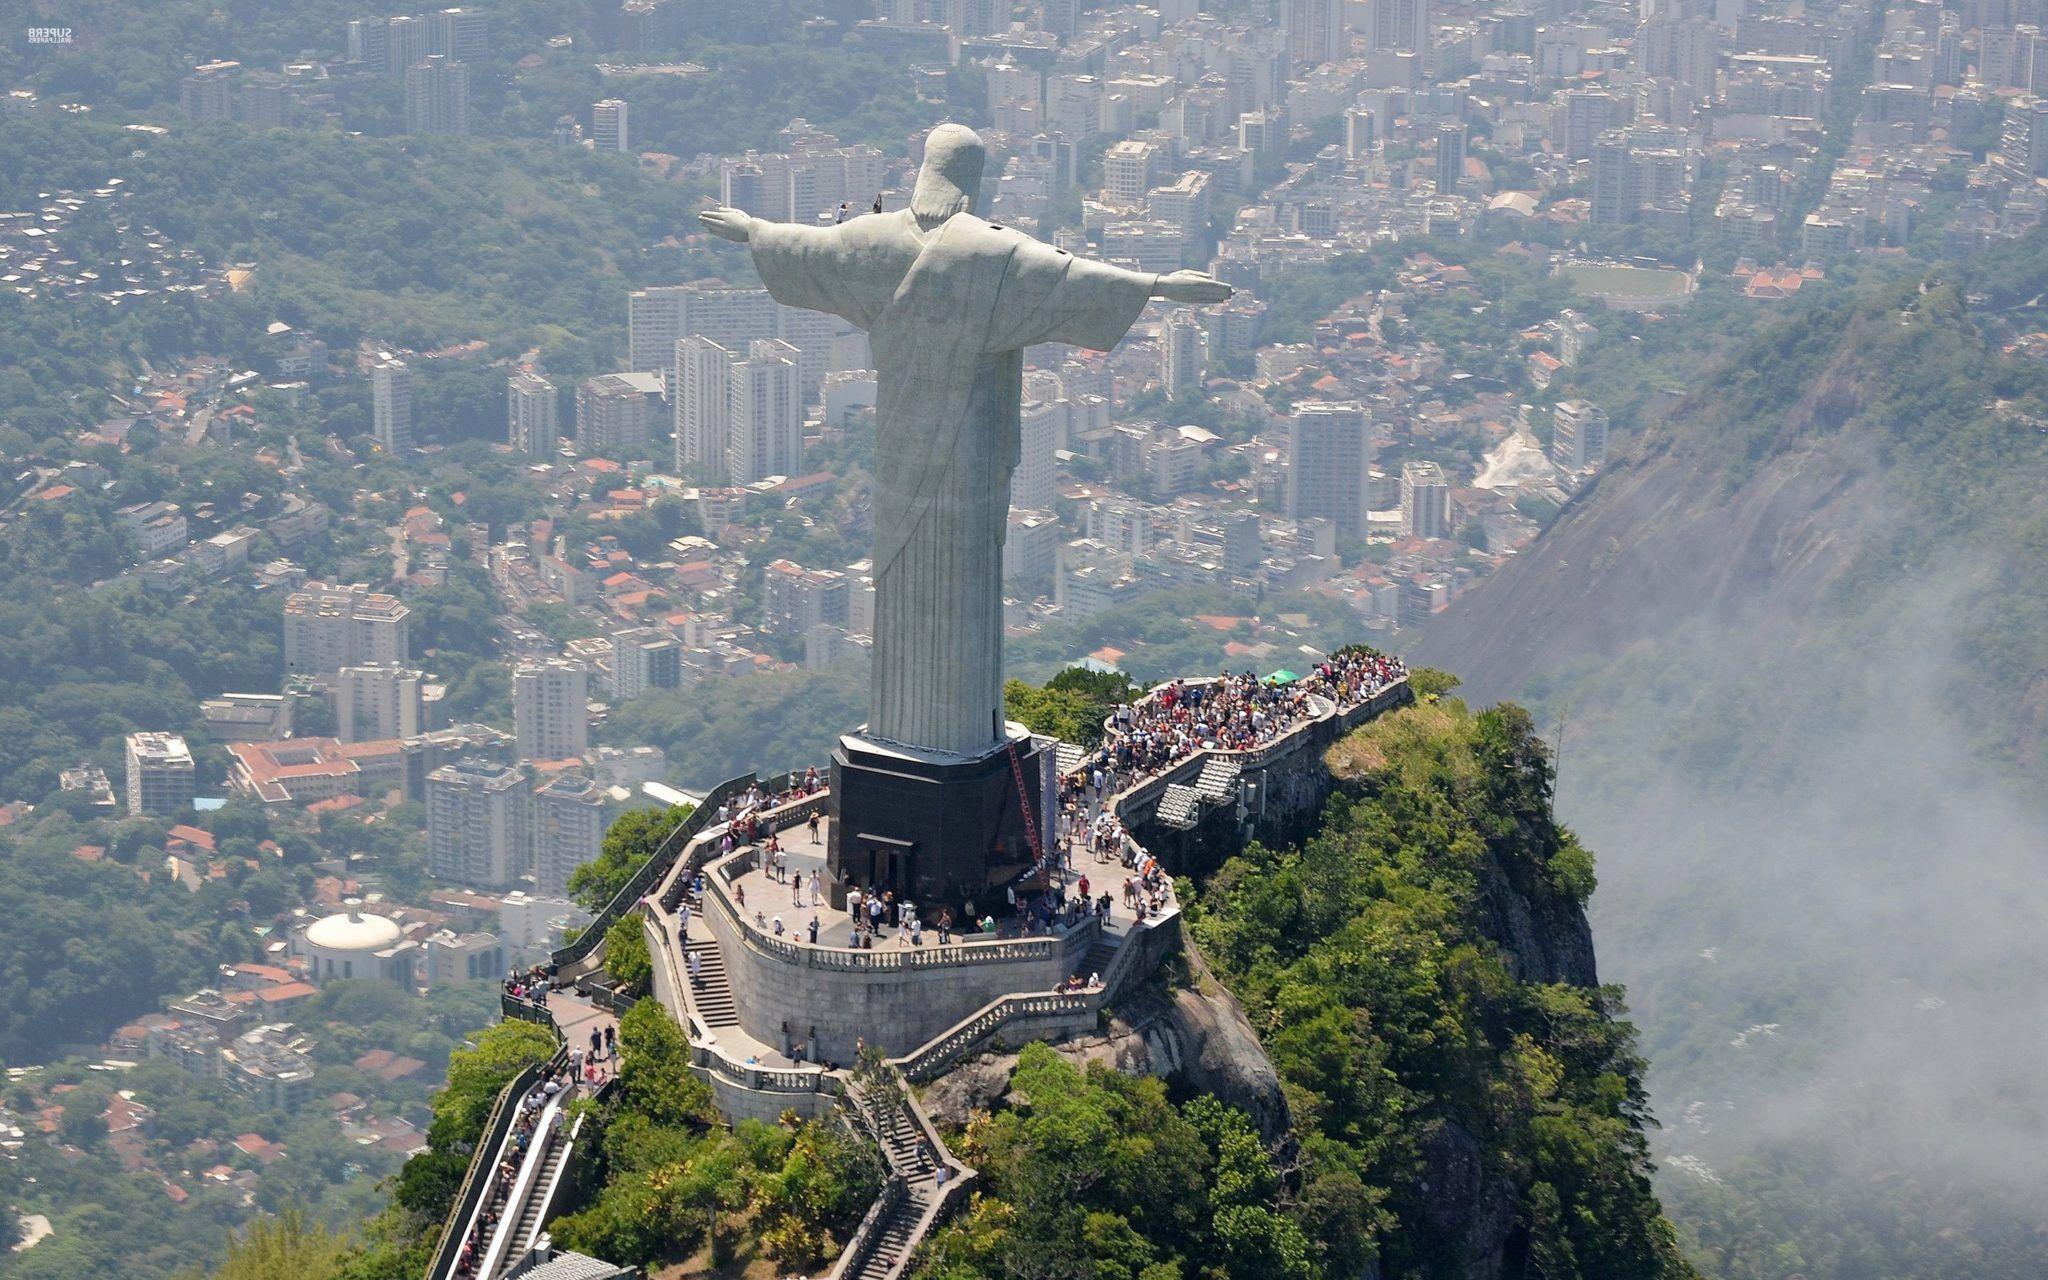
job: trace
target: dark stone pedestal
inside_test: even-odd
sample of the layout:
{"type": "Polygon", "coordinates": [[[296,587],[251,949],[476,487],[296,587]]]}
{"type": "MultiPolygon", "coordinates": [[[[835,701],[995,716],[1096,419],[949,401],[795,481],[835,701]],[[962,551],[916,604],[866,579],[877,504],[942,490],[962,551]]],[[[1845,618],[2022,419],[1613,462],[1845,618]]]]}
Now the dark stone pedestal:
{"type": "Polygon", "coordinates": [[[994,906],[988,887],[1005,883],[1029,868],[1033,858],[1026,823],[1039,823],[1041,767],[1052,767],[1029,737],[1012,738],[1023,773],[1028,808],[1022,805],[1008,750],[1000,748],[981,758],[932,756],[848,735],[842,738],[832,758],[830,799],[831,845],[828,854],[832,903],[843,908],[848,888],[887,890],[919,904],[921,918],[933,925],[946,907],[958,918],[969,900],[985,912],[994,906]]]}

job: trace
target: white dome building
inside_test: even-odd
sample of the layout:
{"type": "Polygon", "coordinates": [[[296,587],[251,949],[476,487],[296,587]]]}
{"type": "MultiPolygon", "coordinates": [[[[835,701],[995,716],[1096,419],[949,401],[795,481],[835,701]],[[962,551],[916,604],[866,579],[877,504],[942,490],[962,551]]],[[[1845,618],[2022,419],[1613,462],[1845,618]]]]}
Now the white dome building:
{"type": "Polygon", "coordinates": [[[349,899],[343,912],[322,918],[307,926],[301,936],[301,947],[309,966],[309,976],[317,984],[335,980],[375,980],[410,986],[415,984],[415,967],[418,944],[405,939],[399,923],[387,917],[362,911],[360,900],[349,899]]]}

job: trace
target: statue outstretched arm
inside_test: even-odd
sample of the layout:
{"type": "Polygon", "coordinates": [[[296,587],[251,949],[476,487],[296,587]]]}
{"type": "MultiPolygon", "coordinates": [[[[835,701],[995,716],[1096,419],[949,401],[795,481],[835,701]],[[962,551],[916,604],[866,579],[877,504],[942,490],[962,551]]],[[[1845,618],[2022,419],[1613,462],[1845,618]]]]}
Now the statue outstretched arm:
{"type": "Polygon", "coordinates": [[[749,243],[753,218],[749,214],[737,209],[721,207],[701,211],[699,215],[700,225],[720,238],[737,243],[749,243]]]}
{"type": "Polygon", "coordinates": [[[1228,300],[1233,293],[1232,287],[1203,272],[1183,269],[1157,276],[1152,287],[1151,295],[1156,298],[1187,305],[1210,305],[1228,300]]]}

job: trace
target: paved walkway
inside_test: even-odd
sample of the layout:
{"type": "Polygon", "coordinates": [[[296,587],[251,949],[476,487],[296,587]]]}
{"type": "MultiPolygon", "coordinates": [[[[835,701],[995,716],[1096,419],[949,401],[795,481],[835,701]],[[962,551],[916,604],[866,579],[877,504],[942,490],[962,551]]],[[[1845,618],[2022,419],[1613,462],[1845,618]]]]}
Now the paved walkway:
{"type": "MultiPolygon", "coordinates": [[[[601,1035],[608,1027],[616,1033],[617,1017],[574,992],[573,988],[554,992],[548,996],[547,1007],[569,1048],[581,1048],[587,1054],[590,1048],[590,1035],[594,1029],[601,1035]]],[[[608,1075],[617,1068],[615,1063],[604,1063],[600,1068],[608,1075]]]]}
{"type": "MultiPolygon", "coordinates": [[[[771,934],[778,919],[783,923],[782,937],[797,944],[809,945],[808,926],[814,917],[820,922],[817,946],[835,948],[851,948],[854,928],[849,913],[813,896],[810,884],[814,873],[821,888],[828,884],[826,856],[830,841],[830,819],[821,821],[818,843],[813,843],[806,828],[800,825],[780,833],[788,868],[789,882],[777,882],[766,868],[757,867],[732,881],[746,917],[771,934]]],[[[1121,899],[1122,882],[1129,872],[1114,856],[1098,856],[1084,849],[1075,853],[1075,871],[1060,871],[1059,879],[1070,894],[1078,894],[1078,881],[1088,879],[1090,896],[1112,895],[1111,915],[1105,920],[1106,940],[1120,940],[1136,921],[1121,899]]],[[[1010,917],[1006,894],[994,888],[974,907],[997,918],[997,935],[955,935],[957,945],[1006,940],[1024,936],[1010,917]]],[[[885,923],[876,942],[877,947],[910,946],[907,932],[885,923]]],[[[938,946],[936,924],[939,907],[924,906],[925,947],[938,946]]]]}

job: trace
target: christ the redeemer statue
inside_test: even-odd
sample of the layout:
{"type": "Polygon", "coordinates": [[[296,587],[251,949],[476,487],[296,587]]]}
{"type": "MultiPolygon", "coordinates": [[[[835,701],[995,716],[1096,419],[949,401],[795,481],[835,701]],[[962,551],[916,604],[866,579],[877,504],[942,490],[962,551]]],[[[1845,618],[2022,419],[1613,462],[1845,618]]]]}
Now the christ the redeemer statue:
{"type": "Polygon", "coordinates": [[[1022,350],[1053,341],[1107,351],[1119,341],[1152,297],[1196,305],[1225,301],[1230,287],[1200,272],[1143,273],[1082,259],[974,215],[986,150],[972,129],[947,123],[931,132],[908,210],[859,216],[832,227],[772,223],[723,207],[702,213],[703,226],[725,239],[748,244],[767,290],[781,304],[833,313],[868,331],[878,371],[875,608],[870,738],[965,758],[984,755],[1004,743],[1001,676],[1001,546],[1006,534],[1010,476],[1019,461],[1022,350]]]}

